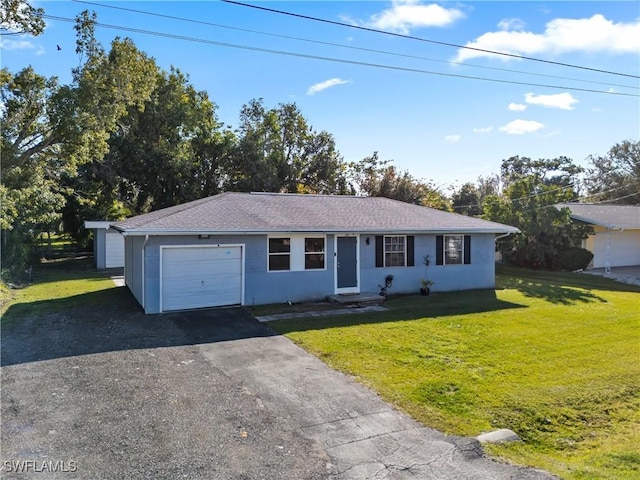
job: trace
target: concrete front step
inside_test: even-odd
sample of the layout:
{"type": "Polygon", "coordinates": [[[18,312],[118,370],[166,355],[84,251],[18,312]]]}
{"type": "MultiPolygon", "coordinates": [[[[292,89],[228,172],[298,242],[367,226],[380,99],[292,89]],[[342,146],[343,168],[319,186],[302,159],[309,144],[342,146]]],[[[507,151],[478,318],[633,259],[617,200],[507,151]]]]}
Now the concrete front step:
{"type": "Polygon", "coordinates": [[[360,293],[356,294],[345,294],[329,295],[326,297],[329,302],[337,304],[348,305],[368,305],[384,303],[385,299],[383,296],[375,293],[360,293]]]}

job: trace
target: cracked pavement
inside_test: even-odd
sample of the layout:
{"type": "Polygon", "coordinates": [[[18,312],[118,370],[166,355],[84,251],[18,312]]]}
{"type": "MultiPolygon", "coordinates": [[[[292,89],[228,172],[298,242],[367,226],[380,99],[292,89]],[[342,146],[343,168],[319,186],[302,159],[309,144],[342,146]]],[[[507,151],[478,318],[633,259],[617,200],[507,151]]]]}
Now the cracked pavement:
{"type": "Polygon", "coordinates": [[[147,316],[125,304],[111,309],[79,308],[34,318],[2,329],[2,478],[307,479],[552,479],[547,472],[498,463],[485,458],[476,439],[450,437],[421,425],[382,401],[375,393],[338,372],[250,317],[245,309],[222,309],[147,316]],[[76,472],[9,472],[4,461],[76,461],[76,472]]]}

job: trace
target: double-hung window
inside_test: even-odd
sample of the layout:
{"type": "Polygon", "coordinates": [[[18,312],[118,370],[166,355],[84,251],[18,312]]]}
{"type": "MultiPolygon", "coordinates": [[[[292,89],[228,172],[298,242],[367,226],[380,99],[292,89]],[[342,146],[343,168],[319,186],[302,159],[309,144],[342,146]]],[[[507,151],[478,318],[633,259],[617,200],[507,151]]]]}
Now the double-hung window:
{"type": "MultiPolygon", "coordinates": [[[[412,267],[415,265],[414,244],[414,236],[410,235],[375,235],[375,267],[412,267]]],[[[369,243],[368,237],[365,244],[369,243]]]]}
{"type": "Polygon", "coordinates": [[[384,236],[384,267],[404,267],[406,264],[406,236],[384,236]]]}
{"type": "Polygon", "coordinates": [[[274,271],[291,270],[291,238],[269,238],[268,242],[269,250],[268,257],[269,271],[274,271]]]}
{"type": "Polygon", "coordinates": [[[321,269],[325,269],[325,238],[323,237],[304,238],[305,254],[305,264],[304,266],[305,270],[321,269]]]}
{"type": "Polygon", "coordinates": [[[444,264],[462,264],[464,256],[464,235],[444,235],[444,264]]]}
{"type": "Polygon", "coordinates": [[[284,237],[276,236],[268,237],[268,271],[290,271],[323,270],[326,268],[326,237],[318,235],[306,236],[303,234],[291,234],[290,236],[284,237]]]}
{"type": "Polygon", "coordinates": [[[436,265],[459,265],[471,263],[471,235],[438,235],[436,238],[436,265]]]}

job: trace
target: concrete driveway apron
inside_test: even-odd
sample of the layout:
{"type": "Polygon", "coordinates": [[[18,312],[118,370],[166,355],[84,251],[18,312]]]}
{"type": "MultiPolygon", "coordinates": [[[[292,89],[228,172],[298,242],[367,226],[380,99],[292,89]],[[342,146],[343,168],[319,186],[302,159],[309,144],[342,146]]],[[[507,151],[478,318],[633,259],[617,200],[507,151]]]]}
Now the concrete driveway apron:
{"type": "Polygon", "coordinates": [[[476,439],[446,436],[435,430],[423,427],[408,416],[397,411],[371,391],[345,375],[330,368],[283,336],[260,333],[261,329],[271,329],[255,322],[256,333],[241,339],[201,345],[201,351],[216,367],[237,380],[272,414],[291,430],[316,443],[329,457],[328,473],[332,478],[343,479],[526,479],[550,479],[555,477],[543,471],[502,464],[485,458],[476,439]]]}

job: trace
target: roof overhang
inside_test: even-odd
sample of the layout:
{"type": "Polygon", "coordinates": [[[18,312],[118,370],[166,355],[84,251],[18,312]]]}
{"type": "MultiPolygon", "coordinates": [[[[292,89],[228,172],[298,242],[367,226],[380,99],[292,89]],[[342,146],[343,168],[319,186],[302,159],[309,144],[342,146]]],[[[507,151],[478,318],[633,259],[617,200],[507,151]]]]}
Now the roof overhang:
{"type": "Polygon", "coordinates": [[[262,235],[285,234],[333,234],[350,233],[366,235],[385,234],[385,235],[416,234],[434,234],[438,235],[443,234],[513,234],[520,233],[520,230],[514,227],[502,229],[413,229],[361,229],[357,230],[349,229],[293,229],[251,230],[156,230],[149,229],[143,230],[130,229],[129,230],[114,226],[112,227],[126,236],[192,236],[207,235],[211,236],[222,235],[262,235]]]}
{"type": "Polygon", "coordinates": [[[596,220],[592,218],[585,217],[571,213],[570,217],[575,220],[576,220],[593,225],[602,227],[613,230],[622,230],[623,228],[617,225],[612,224],[608,224],[604,222],[596,220]]]}
{"type": "Polygon", "coordinates": [[[84,224],[84,228],[89,229],[107,229],[111,228],[113,222],[105,221],[85,221],[84,224]]]}

